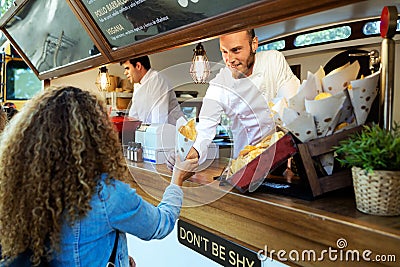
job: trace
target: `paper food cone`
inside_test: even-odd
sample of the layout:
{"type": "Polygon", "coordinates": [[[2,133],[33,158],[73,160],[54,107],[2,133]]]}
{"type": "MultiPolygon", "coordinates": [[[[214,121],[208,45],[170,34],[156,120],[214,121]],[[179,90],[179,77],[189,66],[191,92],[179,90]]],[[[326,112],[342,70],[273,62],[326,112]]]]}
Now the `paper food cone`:
{"type": "Polygon", "coordinates": [[[306,94],[306,99],[312,99],[318,94],[322,92],[323,92],[322,84],[322,80],[325,76],[325,74],[324,70],[322,66],[320,66],[320,68],[313,74],[309,72],[308,72],[307,76],[307,80],[308,80],[312,89],[312,90],[309,89],[307,90],[308,94],[306,94]]]}
{"type": "Polygon", "coordinates": [[[326,171],[327,175],[332,175],[334,166],[334,154],[335,153],[331,152],[319,156],[319,161],[320,159],[321,164],[325,171],[326,171]]]}
{"type": "Polygon", "coordinates": [[[297,94],[292,97],[288,101],[288,107],[300,113],[305,111],[305,107],[304,103],[305,99],[314,99],[315,96],[322,92],[322,81],[321,81],[325,74],[323,69],[321,66],[318,71],[314,74],[310,72],[307,73],[307,79],[303,81],[298,90],[297,94]]]}
{"type": "MultiPolygon", "coordinates": [[[[318,79],[320,83],[318,89],[321,90],[322,90],[322,79],[326,76],[325,73],[324,69],[321,65],[318,70],[314,73],[314,76],[318,79]]],[[[319,91],[318,93],[322,92],[323,91],[319,91]]]]}
{"type": "Polygon", "coordinates": [[[345,122],[349,123],[353,121],[354,121],[354,117],[355,117],[353,109],[353,106],[351,102],[349,94],[348,89],[346,89],[342,91],[345,95],[345,102],[344,102],[341,110],[341,114],[338,120],[338,124],[345,122]]]}
{"type": "Polygon", "coordinates": [[[341,71],[346,68],[350,65],[350,62],[348,62],[342,66],[337,68],[333,70],[329,73],[326,75],[333,75],[341,71]]]}
{"type": "Polygon", "coordinates": [[[277,97],[282,97],[288,99],[294,96],[297,92],[299,88],[299,83],[297,78],[296,77],[292,77],[289,81],[287,81],[283,87],[279,88],[278,92],[277,93],[277,97]]]}
{"type": "Polygon", "coordinates": [[[175,151],[177,155],[179,155],[181,161],[184,161],[187,155],[194,143],[194,141],[189,139],[183,135],[179,132],[179,128],[187,123],[187,120],[183,117],[181,117],[177,120],[176,125],[176,144],[175,151]]]}
{"type": "Polygon", "coordinates": [[[338,120],[340,116],[341,109],[346,98],[344,91],[342,91],[330,97],[318,100],[305,100],[306,111],[311,114],[314,118],[318,137],[327,136],[328,132],[332,132],[337,124],[338,120]]]}
{"type": "Polygon", "coordinates": [[[356,119],[358,125],[363,125],[367,118],[374,100],[377,95],[377,85],[380,75],[380,70],[362,79],[355,80],[350,82],[352,88],[348,90],[352,106],[353,106],[356,119]]]}
{"type": "Polygon", "coordinates": [[[333,134],[335,134],[343,131],[346,130],[353,128],[357,126],[357,123],[354,117],[354,120],[350,122],[346,122],[338,123],[338,124],[335,128],[333,132],[333,134]]]}
{"type": "Polygon", "coordinates": [[[299,113],[298,112],[294,110],[289,108],[285,108],[283,111],[282,118],[283,123],[284,121],[284,126],[291,123],[299,117],[299,113]]]}
{"type": "Polygon", "coordinates": [[[288,106],[287,102],[285,98],[282,98],[278,100],[279,101],[275,103],[271,109],[274,115],[273,117],[276,124],[281,125],[282,125],[283,121],[282,120],[283,110],[288,106]]]}
{"type": "Polygon", "coordinates": [[[285,119],[289,121],[285,126],[286,130],[287,129],[302,142],[306,142],[313,139],[317,138],[317,133],[315,124],[313,116],[309,113],[304,112],[300,114],[300,115],[296,113],[297,117],[293,119],[294,115],[292,112],[285,112],[284,114],[284,118],[282,119],[286,120],[285,119]]]}
{"type": "Polygon", "coordinates": [[[351,81],[356,79],[360,68],[359,62],[355,60],[352,64],[343,66],[331,72],[322,79],[322,83],[323,91],[331,93],[333,95],[338,93],[342,91],[347,88],[351,81]]]}
{"type": "Polygon", "coordinates": [[[305,107],[304,103],[306,91],[306,89],[302,87],[305,86],[307,80],[304,80],[301,86],[300,87],[300,91],[295,95],[292,98],[288,99],[288,106],[289,108],[298,112],[302,112],[305,111],[305,107]]]}

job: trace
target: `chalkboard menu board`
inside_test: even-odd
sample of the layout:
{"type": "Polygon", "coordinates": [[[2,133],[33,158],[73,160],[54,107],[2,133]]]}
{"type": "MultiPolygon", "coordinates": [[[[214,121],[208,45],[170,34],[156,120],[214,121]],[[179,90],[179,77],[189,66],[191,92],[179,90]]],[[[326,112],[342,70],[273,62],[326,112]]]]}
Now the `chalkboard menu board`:
{"type": "Polygon", "coordinates": [[[235,9],[251,3],[260,2],[252,0],[106,0],[85,0],[83,2],[88,11],[102,32],[111,47],[119,47],[129,45],[137,41],[141,40],[185,26],[235,9]]]}

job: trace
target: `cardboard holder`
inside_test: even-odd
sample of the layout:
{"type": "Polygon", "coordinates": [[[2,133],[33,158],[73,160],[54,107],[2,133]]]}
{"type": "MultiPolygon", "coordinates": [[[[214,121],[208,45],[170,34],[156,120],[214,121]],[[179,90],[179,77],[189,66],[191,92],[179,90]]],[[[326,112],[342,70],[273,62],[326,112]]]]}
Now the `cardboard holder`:
{"type": "Polygon", "coordinates": [[[237,172],[226,178],[226,181],[231,184],[242,193],[248,193],[250,183],[262,179],[263,181],[255,192],[261,192],[281,194],[308,200],[312,200],[326,193],[336,190],[352,186],[351,169],[340,168],[339,163],[335,161],[335,167],[331,176],[323,173],[322,168],[319,163],[318,156],[334,151],[334,147],[338,145],[340,141],[346,139],[351,134],[361,130],[363,126],[358,126],[329,136],[319,138],[303,143],[296,138],[289,132],[285,134],[282,138],[237,172]],[[291,158],[292,162],[292,170],[295,169],[296,175],[296,179],[289,181],[282,175],[287,166],[287,161],[291,158]]]}

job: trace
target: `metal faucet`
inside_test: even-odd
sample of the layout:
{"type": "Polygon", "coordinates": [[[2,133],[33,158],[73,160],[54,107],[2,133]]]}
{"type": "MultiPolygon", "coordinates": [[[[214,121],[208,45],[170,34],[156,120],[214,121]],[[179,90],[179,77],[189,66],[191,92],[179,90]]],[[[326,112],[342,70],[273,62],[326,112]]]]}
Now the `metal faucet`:
{"type": "Polygon", "coordinates": [[[367,53],[353,53],[348,55],[351,56],[369,56],[369,68],[371,72],[372,73],[373,73],[379,70],[381,61],[380,55],[378,50],[374,49],[367,53]]]}

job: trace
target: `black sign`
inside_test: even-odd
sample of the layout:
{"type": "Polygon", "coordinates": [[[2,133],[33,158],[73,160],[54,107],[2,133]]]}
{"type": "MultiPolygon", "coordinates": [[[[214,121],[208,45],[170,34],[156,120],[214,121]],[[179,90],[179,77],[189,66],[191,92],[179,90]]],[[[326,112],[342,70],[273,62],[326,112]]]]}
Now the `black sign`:
{"type": "Polygon", "coordinates": [[[106,0],[83,0],[85,6],[109,43],[113,47],[117,47],[129,45],[137,41],[187,25],[220,14],[258,1],[250,0],[220,0],[216,1],[204,0],[106,0]]]}
{"type": "Polygon", "coordinates": [[[261,267],[261,261],[257,258],[257,253],[214,234],[197,227],[182,220],[178,220],[178,239],[180,243],[218,263],[224,266],[241,267],[261,267]]]}

